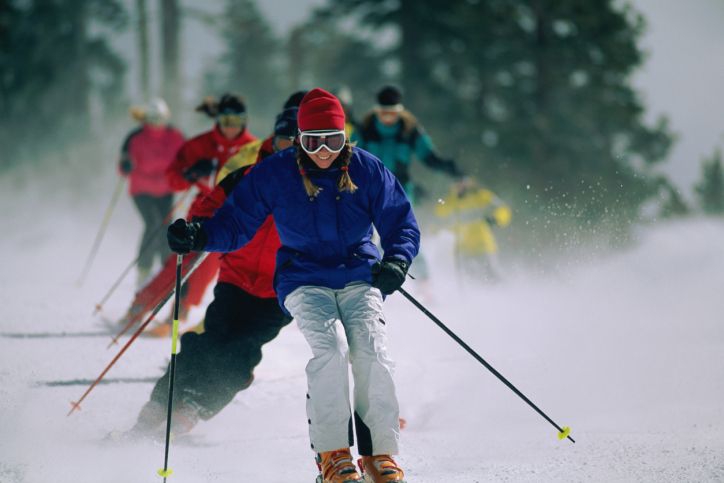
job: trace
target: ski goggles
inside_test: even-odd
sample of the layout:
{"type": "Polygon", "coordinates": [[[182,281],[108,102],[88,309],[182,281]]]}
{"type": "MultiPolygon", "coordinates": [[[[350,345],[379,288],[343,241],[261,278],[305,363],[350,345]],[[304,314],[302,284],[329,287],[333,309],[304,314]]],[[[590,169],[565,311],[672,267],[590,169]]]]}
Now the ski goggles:
{"type": "Polygon", "coordinates": [[[393,106],[376,106],[374,110],[380,121],[389,123],[397,121],[400,116],[400,114],[404,109],[401,103],[393,106]]]}
{"type": "Polygon", "coordinates": [[[299,142],[303,150],[309,154],[314,154],[320,151],[324,146],[331,152],[335,153],[339,152],[344,148],[346,141],[346,135],[344,130],[339,131],[299,131],[299,142]]]}
{"type": "Polygon", "coordinates": [[[272,141],[275,151],[280,151],[286,149],[294,145],[295,136],[290,137],[286,136],[275,135],[272,141]]]}
{"type": "Polygon", "coordinates": [[[246,120],[246,113],[229,113],[227,114],[220,114],[217,116],[217,120],[220,126],[225,128],[234,127],[241,127],[245,124],[246,120]]]}

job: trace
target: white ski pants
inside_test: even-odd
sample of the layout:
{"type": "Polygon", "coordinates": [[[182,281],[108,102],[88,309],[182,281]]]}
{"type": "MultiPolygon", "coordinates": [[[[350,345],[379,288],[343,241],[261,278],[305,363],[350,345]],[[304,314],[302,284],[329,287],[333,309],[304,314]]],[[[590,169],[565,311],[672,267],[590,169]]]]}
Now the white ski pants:
{"type": "Polygon", "coordinates": [[[296,321],[312,350],[313,356],[306,366],[308,383],[307,410],[311,444],[314,451],[321,452],[350,447],[352,440],[352,418],[349,399],[348,354],[354,381],[354,410],[358,419],[357,434],[360,453],[379,454],[397,454],[399,438],[399,411],[393,378],[394,364],[387,354],[387,341],[385,321],[382,311],[382,297],[380,291],[366,283],[355,283],[337,290],[316,286],[301,286],[286,297],[284,304],[296,321]],[[347,340],[337,330],[341,324],[347,340]]]}

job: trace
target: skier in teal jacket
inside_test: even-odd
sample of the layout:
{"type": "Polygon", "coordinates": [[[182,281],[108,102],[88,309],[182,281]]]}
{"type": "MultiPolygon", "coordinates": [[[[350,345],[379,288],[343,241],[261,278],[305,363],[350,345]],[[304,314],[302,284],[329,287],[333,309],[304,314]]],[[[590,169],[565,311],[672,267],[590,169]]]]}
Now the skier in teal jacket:
{"type": "Polygon", "coordinates": [[[463,176],[454,161],[441,158],[437,153],[430,137],[412,114],[403,107],[401,91],[393,86],[385,86],[377,93],[377,105],[363,120],[360,127],[355,133],[354,139],[359,147],[368,151],[378,157],[384,164],[398,179],[411,199],[415,202],[415,193],[419,188],[410,177],[409,171],[413,155],[431,169],[446,173],[455,178],[463,176]]]}

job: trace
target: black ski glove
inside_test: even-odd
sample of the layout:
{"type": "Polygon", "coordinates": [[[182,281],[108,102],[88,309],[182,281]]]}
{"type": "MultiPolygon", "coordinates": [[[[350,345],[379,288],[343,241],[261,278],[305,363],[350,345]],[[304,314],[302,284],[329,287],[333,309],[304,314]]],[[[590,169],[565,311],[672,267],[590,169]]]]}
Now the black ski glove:
{"type": "Polygon", "coordinates": [[[168,243],[171,250],[179,254],[186,254],[192,251],[202,251],[207,241],[207,236],[201,224],[197,222],[187,222],[182,219],[178,219],[168,227],[167,234],[168,243]]]}
{"type": "Polygon", "coordinates": [[[133,169],[132,162],[127,158],[123,159],[119,162],[119,168],[120,172],[124,175],[128,175],[132,170],[133,169]]]}
{"type": "Polygon", "coordinates": [[[372,266],[372,285],[380,290],[383,294],[388,295],[399,289],[405,280],[409,265],[406,261],[395,258],[389,258],[381,261],[372,266]]]}
{"type": "Polygon", "coordinates": [[[463,174],[453,159],[443,159],[434,153],[430,153],[424,160],[425,164],[432,169],[445,173],[454,178],[459,178],[463,176],[463,174]]]}
{"type": "Polygon", "coordinates": [[[461,178],[465,175],[460,170],[457,164],[454,160],[450,159],[448,160],[444,160],[444,171],[452,177],[455,178],[461,178]]]}
{"type": "Polygon", "coordinates": [[[205,159],[201,159],[184,171],[183,175],[186,180],[193,183],[204,177],[208,176],[212,173],[216,166],[215,160],[205,159]]]}

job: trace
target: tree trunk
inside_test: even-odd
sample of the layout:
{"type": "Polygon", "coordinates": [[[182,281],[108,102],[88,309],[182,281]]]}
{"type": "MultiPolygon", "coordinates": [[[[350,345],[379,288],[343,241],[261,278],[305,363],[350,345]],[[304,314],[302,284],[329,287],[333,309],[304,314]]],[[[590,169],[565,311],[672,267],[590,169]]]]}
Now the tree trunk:
{"type": "Polygon", "coordinates": [[[297,27],[291,31],[288,43],[288,51],[289,65],[288,69],[289,81],[288,92],[293,92],[297,90],[301,84],[303,64],[304,65],[303,31],[302,27],[297,27]]]}
{"type": "Polygon", "coordinates": [[[180,80],[180,10],[178,0],[161,0],[162,14],[162,59],[163,65],[162,92],[173,113],[174,112],[181,112],[180,80]]]}
{"type": "Polygon", "coordinates": [[[136,9],[138,17],[137,30],[138,28],[138,38],[139,70],[139,84],[143,100],[148,100],[150,93],[150,63],[147,18],[146,0],[136,0],[136,9]]]}
{"type": "Polygon", "coordinates": [[[71,17],[73,37],[74,65],[73,78],[74,87],[73,91],[64,96],[68,112],[73,114],[75,123],[81,122],[81,129],[88,125],[91,114],[90,103],[90,64],[86,47],[88,16],[88,9],[84,1],[76,1],[73,6],[71,17]]]}
{"type": "Polygon", "coordinates": [[[420,54],[420,50],[426,35],[420,28],[417,21],[420,15],[421,3],[417,0],[401,0],[399,8],[400,14],[400,44],[398,49],[401,68],[401,84],[404,91],[403,103],[409,106],[414,111],[419,108],[424,95],[422,87],[428,74],[424,60],[420,54]]]}
{"type": "Polygon", "coordinates": [[[546,13],[546,0],[534,0],[532,5],[535,18],[534,60],[536,71],[536,89],[534,97],[535,111],[533,115],[534,129],[532,152],[532,166],[542,166],[545,162],[550,163],[550,152],[548,148],[549,112],[549,100],[551,84],[549,76],[549,40],[548,21],[546,13]]]}

